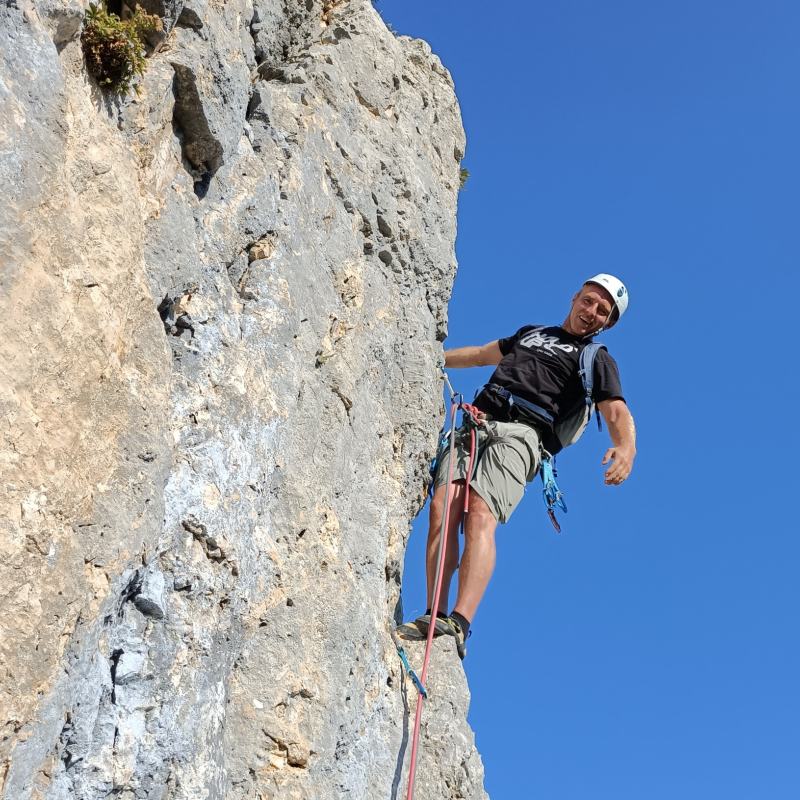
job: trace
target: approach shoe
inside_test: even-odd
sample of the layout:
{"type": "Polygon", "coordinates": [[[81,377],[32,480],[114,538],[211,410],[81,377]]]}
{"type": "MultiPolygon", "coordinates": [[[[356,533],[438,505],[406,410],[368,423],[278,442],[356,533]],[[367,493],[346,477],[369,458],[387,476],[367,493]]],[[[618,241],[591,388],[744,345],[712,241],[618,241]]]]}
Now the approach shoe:
{"type": "MultiPolygon", "coordinates": [[[[434,637],[445,635],[452,635],[452,631],[446,620],[450,618],[437,617],[434,632],[434,637]]],[[[416,619],[414,623],[419,631],[426,637],[429,633],[431,614],[424,614],[416,619]]]]}

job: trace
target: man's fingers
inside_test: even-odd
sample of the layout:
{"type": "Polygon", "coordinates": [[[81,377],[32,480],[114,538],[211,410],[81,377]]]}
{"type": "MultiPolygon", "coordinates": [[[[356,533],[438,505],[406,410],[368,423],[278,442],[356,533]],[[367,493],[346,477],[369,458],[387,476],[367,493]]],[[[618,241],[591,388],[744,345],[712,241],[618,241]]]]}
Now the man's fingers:
{"type": "Polygon", "coordinates": [[[619,485],[626,480],[632,469],[632,459],[626,449],[622,448],[612,447],[605,454],[602,464],[605,465],[612,462],[604,474],[604,483],[608,485],[619,485]]]}
{"type": "Polygon", "coordinates": [[[608,474],[608,482],[613,484],[618,485],[625,481],[630,473],[630,469],[621,467],[621,468],[612,472],[608,474]]]}
{"type": "Polygon", "coordinates": [[[630,473],[630,465],[624,460],[617,458],[609,469],[605,472],[605,483],[611,485],[618,485],[626,479],[630,473]]]}
{"type": "MultiPolygon", "coordinates": [[[[604,476],[606,485],[613,482],[613,477],[618,467],[618,460],[614,460],[606,471],[604,476]]],[[[611,448],[606,453],[603,460],[603,465],[608,464],[616,455],[615,449],[611,448]]]]}

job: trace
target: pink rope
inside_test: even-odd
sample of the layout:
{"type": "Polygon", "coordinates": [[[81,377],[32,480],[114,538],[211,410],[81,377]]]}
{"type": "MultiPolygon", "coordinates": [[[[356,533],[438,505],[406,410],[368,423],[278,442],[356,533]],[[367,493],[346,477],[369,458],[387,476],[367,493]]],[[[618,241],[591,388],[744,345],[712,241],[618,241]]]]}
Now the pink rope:
{"type": "MultiPolygon", "coordinates": [[[[453,485],[453,476],[455,429],[455,416],[459,406],[472,417],[473,422],[477,425],[484,425],[483,421],[477,418],[479,410],[468,404],[458,404],[454,402],[451,409],[451,425],[450,460],[442,529],[440,535],[440,542],[433,602],[431,606],[431,615],[420,682],[425,687],[441,592],[449,525],[450,498],[453,485]]],[[[419,692],[413,734],[408,786],[406,800],[413,800],[418,752],[418,748],[423,702],[423,696],[419,692]]],[[[476,437],[475,428],[471,427],[470,454],[465,485],[464,513],[468,512],[469,484],[474,460],[476,437]]]]}
{"type": "Polygon", "coordinates": [[[475,426],[470,426],[470,452],[465,484],[465,492],[463,512],[467,514],[469,510],[469,490],[472,470],[474,462],[476,445],[476,426],[480,426],[484,425],[484,421],[479,418],[480,410],[470,404],[460,403],[463,412],[469,414],[475,426]]]}

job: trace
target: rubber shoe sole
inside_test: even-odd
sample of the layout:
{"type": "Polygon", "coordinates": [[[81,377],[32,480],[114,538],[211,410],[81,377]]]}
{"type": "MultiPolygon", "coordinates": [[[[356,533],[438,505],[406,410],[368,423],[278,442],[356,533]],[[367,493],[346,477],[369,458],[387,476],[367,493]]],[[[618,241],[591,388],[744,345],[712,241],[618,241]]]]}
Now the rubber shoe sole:
{"type": "Polygon", "coordinates": [[[419,630],[414,622],[410,622],[402,625],[396,629],[396,633],[403,638],[414,641],[415,640],[423,640],[427,637],[419,630]]]}
{"type": "Polygon", "coordinates": [[[461,660],[463,661],[467,653],[466,642],[466,638],[460,625],[456,620],[450,617],[443,621],[447,624],[448,629],[448,634],[453,636],[455,638],[457,647],[457,652],[461,660]]]}
{"type": "MultiPolygon", "coordinates": [[[[434,633],[434,637],[445,635],[453,635],[453,631],[444,618],[437,617],[434,633]]],[[[431,615],[425,614],[419,617],[415,620],[415,624],[418,630],[426,637],[429,632],[431,615]]]]}

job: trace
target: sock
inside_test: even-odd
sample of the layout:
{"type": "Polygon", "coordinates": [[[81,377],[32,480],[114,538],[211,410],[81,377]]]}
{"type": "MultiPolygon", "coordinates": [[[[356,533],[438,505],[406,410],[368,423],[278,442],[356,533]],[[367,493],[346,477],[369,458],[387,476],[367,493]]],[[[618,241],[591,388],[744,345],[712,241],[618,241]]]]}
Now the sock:
{"type": "MultiPolygon", "coordinates": [[[[436,618],[446,619],[448,615],[444,612],[438,611],[436,616],[438,617],[436,618]]],[[[426,616],[431,614],[431,608],[427,608],[425,612],[426,616]]]]}
{"type": "Polygon", "coordinates": [[[469,635],[471,622],[464,617],[459,613],[455,611],[450,613],[450,618],[454,619],[460,626],[464,634],[465,640],[469,635]]]}

